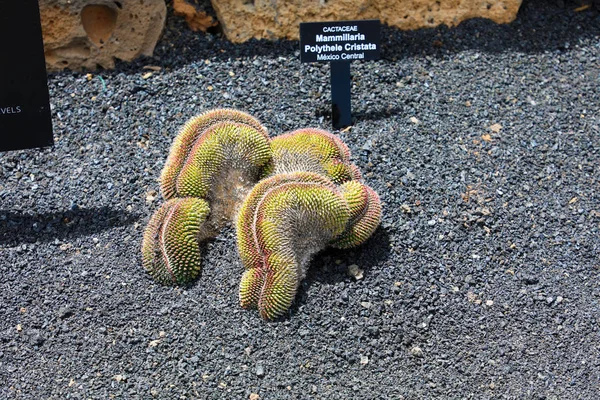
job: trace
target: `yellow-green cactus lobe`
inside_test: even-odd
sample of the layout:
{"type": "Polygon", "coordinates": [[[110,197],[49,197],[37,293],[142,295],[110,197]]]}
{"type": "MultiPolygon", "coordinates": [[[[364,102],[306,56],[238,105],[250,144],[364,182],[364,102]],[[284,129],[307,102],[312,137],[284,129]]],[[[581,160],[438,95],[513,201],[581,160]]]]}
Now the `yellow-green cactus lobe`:
{"type": "Polygon", "coordinates": [[[358,181],[362,180],[362,175],[359,168],[354,164],[353,163],[349,165],[350,167],[351,173],[353,177],[353,180],[357,180],[358,181]]]}
{"type": "Polygon", "coordinates": [[[242,206],[237,226],[238,244],[241,257],[246,268],[240,287],[240,304],[245,307],[257,307],[262,317],[266,319],[275,318],[285,312],[291,304],[301,281],[305,276],[307,267],[312,255],[326,247],[329,242],[344,231],[350,217],[350,211],[345,200],[332,182],[319,175],[307,173],[279,175],[267,179],[253,189],[242,206]],[[243,223],[251,219],[250,227],[243,223]]]}
{"type": "Polygon", "coordinates": [[[142,258],[143,266],[152,277],[161,284],[170,285],[185,284],[195,279],[200,272],[201,264],[199,242],[205,233],[203,225],[209,214],[209,207],[207,202],[201,199],[191,198],[180,198],[170,200],[159,208],[151,218],[144,234],[142,245],[142,258]]]}
{"type": "Polygon", "coordinates": [[[277,187],[282,185],[295,182],[314,183],[322,184],[335,191],[335,187],[330,180],[320,175],[308,172],[299,172],[288,174],[280,174],[258,182],[246,198],[237,216],[236,223],[236,228],[238,232],[237,239],[237,245],[243,265],[257,267],[261,265],[262,261],[262,256],[259,251],[254,234],[255,218],[256,217],[255,210],[267,192],[272,190],[277,187]]]}
{"type": "Polygon", "coordinates": [[[334,183],[339,184],[354,179],[360,178],[360,173],[357,174],[357,169],[350,161],[350,152],[347,146],[336,136],[324,130],[312,128],[306,128],[293,131],[274,138],[270,141],[273,153],[273,160],[268,166],[267,174],[272,175],[302,171],[307,171],[324,175],[331,179],[334,183]]]}
{"type": "Polygon", "coordinates": [[[182,197],[178,194],[176,186],[177,178],[191,150],[199,139],[210,127],[223,122],[230,122],[245,125],[252,128],[267,141],[269,140],[267,131],[258,120],[246,113],[240,111],[229,109],[215,109],[191,118],[181,129],[175,139],[171,147],[170,153],[161,174],[161,190],[163,197],[167,200],[174,197],[182,197]]]}
{"type": "Polygon", "coordinates": [[[349,181],[341,186],[342,194],[348,204],[350,209],[351,217],[345,232],[343,233],[330,244],[334,247],[341,248],[348,248],[357,246],[365,242],[373,233],[380,223],[382,210],[380,199],[376,192],[368,186],[356,181],[349,181]]]}
{"type": "Polygon", "coordinates": [[[335,191],[335,187],[329,179],[317,174],[306,172],[300,172],[289,174],[282,174],[260,181],[247,196],[237,216],[236,224],[237,238],[237,247],[242,263],[247,269],[242,278],[240,293],[240,303],[244,308],[257,307],[258,299],[262,285],[262,267],[264,260],[256,235],[256,210],[266,193],[282,185],[295,182],[316,183],[324,185],[335,191]]]}
{"type": "Polygon", "coordinates": [[[176,188],[178,195],[205,198],[209,196],[209,192],[215,184],[227,184],[227,182],[218,182],[219,178],[225,178],[221,173],[227,173],[231,170],[236,170],[248,179],[247,184],[254,184],[258,177],[259,169],[269,161],[271,157],[269,141],[253,128],[246,125],[228,122],[223,122],[212,126],[197,140],[184,161],[183,166],[176,180],[176,188]]]}

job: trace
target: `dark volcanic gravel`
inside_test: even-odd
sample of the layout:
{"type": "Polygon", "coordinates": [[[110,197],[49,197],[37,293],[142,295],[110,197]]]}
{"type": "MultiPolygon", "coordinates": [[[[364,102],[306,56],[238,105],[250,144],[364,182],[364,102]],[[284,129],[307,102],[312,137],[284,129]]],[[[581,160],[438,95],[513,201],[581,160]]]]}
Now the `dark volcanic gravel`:
{"type": "Polygon", "coordinates": [[[257,116],[274,135],[304,126],[330,128],[328,66],[299,64],[296,42],[230,44],[218,35],[189,33],[180,19],[172,16],[154,57],[108,71],[50,73],[49,80],[56,144],[54,148],[0,154],[0,399],[249,399],[344,399],[598,399],[600,377],[600,15],[593,7],[576,13],[573,6],[528,1],[513,24],[500,26],[485,20],[470,20],[455,29],[442,28],[412,32],[383,29],[383,60],[352,65],[355,126],[339,135],[351,147],[353,158],[384,203],[383,223],[370,242],[349,252],[327,250],[317,256],[288,316],[271,323],[238,306],[238,286],[241,270],[231,229],[205,246],[202,278],[187,289],[157,286],[142,269],[139,248],[145,223],[159,204],[157,179],[177,128],[193,115],[214,107],[237,107],[257,116]],[[358,282],[346,273],[353,263],[365,272],[358,282]]]}

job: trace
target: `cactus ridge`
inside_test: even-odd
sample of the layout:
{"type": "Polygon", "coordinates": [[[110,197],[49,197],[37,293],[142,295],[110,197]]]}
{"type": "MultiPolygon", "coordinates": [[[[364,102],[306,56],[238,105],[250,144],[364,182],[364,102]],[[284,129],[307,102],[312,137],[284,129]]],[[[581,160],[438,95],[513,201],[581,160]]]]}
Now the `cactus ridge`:
{"type": "Polygon", "coordinates": [[[276,175],[261,182],[260,187],[253,189],[242,206],[240,215],[251,214],[252,222],[248,228],[238,230],[238,243],[240,255],[246,268],[240,287],[240,304],[247,308],[257,307],[262,317],[268,319],[275,318],[287,310],[291,304],[301,281],[305,277],[307,268],[312,255],[326,247],[329,242],[343,232],[350,217],[350,210],[345,200],[335,185],[322,176],[308,173],[276,175]]]}
{"type": "MultiPolygon", "coordinates": [[[[223,122],[210,127],[197,142],[191,150],[178,177],[176,186],[178,192],[183,196],[190,196],[208,199],[213,213],[213,220],[228,221],[232,219],[236,209],[246,194],[258,180],[262,166],[271,159],[270,143],[260,135],[254,129],[244,125],[230,122],[223,122]]],[[[216,225],[222,226],[223,222],[216,225]]]]}
{"type": "Polygon", "coordinates": [[[325,130],[313,128],[302,128],[276,137],[271,140],[271,145],[273,153],[273,159],[268,167],[267,174],[274,175],[299,171],[309,171],[324,175],[331,179],[334,183],[339,184],[354,179],[360,179],[360,172],[350,161],[350,152],[347,146],[336,136],[325,130]]]}
{"type": "Polygon", "coordinates": [[[304,172],[282,174],[260,181],[247,196],[237,216],[236,222],[237,242],[238,253],[242,262],[246,269],[243,275],[240,286],[240,304],[246,308],[257,308],[261,288],[264,283],[263,270],[264,256],[256,233],[257,215],[256,210],[266,194],[273,189],[286,184],[295,182],[318,183],[332,187],[331,181],[320,175],[304,172]]]}
{"type": "Polygon", "coordinates": [[[164,203],[152,216],[145,230],[142,243],[142,258],[143,266],[156,281],[166,285],[186,284],[195,279],[200,274],[200,253],[199,242],[204,234],[203,227],[209,213],[208,203],[202,199],[188,198],[177,198],[164,203]]]}
{"type": "Polygon", "coordinates": [[[296,172],[298,173],[282,174],[276,175],[270,178],[260,181],[247,196],[236,218],[237,242],[237,247],[245,251],[238,251],[242,262],[244,266],[258,266],[262,261],[262,255],[257,251],[259,247],[255,246],[256,240],[254,233],[256,224],[256,215],[255,211],[261,201],[267,192],[279,186],[294,182],[315,183],[323,184],[333,189],[336,188],[329,179],[317,174],[306,172],[296,172]]]}
{"type": "Polygon", "coordinates": [[[185,164],[185,160],[189,158],[190,152],[201,137],[212,127],[217,124],[225,122],[243,125],[251,128],[267,142],[270,140],[267,131],[258,120],[246,113],[237,110],[229,109],[215,109],[196,116],[189,119],[180,130],[171,147],[169,155],[162,171],[160,180],[161,192],[165,200],[175,197],[184,197],[177,191],[177,184],[179,175],[185,164]]]}

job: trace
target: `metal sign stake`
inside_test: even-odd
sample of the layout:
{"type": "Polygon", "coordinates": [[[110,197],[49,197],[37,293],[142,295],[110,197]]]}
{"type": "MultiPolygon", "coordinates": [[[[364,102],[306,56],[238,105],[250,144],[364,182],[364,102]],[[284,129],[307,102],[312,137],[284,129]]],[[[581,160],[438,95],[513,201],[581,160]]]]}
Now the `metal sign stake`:
{"type": "Polygon", "coordinates": [[[351,125],[351,91],[350,68],[350,62],[346,61],[342,61],[338,62],[330,62],[331,72],[331,91],[333,128],[340,129],[351,125]]]}

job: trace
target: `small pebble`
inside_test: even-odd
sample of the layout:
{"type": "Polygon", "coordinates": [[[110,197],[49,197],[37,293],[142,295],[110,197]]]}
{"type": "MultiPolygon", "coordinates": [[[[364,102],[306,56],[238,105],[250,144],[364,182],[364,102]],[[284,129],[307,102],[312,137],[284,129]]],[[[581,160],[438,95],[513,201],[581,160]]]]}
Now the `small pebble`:
{"type": "Polygon", "coordinates": [[[410,349],[411,354],[416,357],[421,357],[423,356],[423,352],[421,348],[419,346],[415,346],[410,349]]]}

